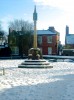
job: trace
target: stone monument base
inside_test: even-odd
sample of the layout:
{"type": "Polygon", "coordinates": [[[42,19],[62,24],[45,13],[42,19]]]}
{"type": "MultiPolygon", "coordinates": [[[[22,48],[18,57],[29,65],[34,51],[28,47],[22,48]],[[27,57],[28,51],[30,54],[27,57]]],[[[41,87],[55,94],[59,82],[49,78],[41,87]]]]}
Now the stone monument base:
{"type": "Polygon", "coordinates": [[[44,59],[34,60],[30,59],[26,59],[24,62],[19,65],[18,64],[18,68],[52,68],[54,67],[49,65],[51,64],[46,60],[44,59]]]}
{"type": "Polygon", "coordinates": [[[28,59],[27,59],[22,63],[17,67],[19,68],[52,68],[52,66],[50,66],[50,64],[47,60],[43,59],[41,50],[38,48],[31,48],[30,50],[29,48],[28,55],[28,59]]]}

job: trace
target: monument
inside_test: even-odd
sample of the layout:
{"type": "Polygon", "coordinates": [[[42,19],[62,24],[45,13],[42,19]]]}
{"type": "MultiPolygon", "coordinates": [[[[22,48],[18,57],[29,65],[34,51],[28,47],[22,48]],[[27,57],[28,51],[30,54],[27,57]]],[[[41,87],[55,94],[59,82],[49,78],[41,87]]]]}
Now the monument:
{"type": "Polygon", "coordinates": [[[43,59],[41,50],[39,50],[41,49],[37,47],[37,28],[36,30],[37,26],[36,28],[37,22],[37,17],[36,6],[35,6],[33,15],[34,27],[34,35],[33,44],[33,48],[29,49],[28,54],[28,59],[24,59],[26,60],[17,67],[20,68],[52,68],[52,66],[50,66],[50,64],[47,60],[43,59]]]}
{"type": "Polygon", "coordinates": [[[33,44],[33,48],[30,49],[29,52],[28,58],[32,58],[32,60],[41,59],[42,59],[42,54],[40,49],[38,48],[37,47],[37,28],[36,30],[37,26],[36,27],[37,23],[37,17],[36,6],[35,6],[33,15],[34,27],[34,37],[33,44]]]}

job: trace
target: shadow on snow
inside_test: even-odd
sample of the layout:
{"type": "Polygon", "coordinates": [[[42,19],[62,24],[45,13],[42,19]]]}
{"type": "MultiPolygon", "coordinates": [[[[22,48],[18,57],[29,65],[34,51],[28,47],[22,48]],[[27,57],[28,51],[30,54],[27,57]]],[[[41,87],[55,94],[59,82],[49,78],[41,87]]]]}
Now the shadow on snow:
{"type": "Polygon", "coordinates": [[[70,100],[68,99],[73,100],[74,98],[74,91],[71,90],[74,89],[73,80],[74,82],[74,74],[69,74],[67,75],[58,75],[51,77],[53,78],[48,77],[48,79],[51,81],[48,83],[41,83],[34,85],[29,85],[31,84],[26,85],[14,86],[12,86],[12,88],[7,89],[0,91],[0,96],[1,100],[70,100]],[[54,80],[56,81],[52,81],[52,79],[54,80]]]}

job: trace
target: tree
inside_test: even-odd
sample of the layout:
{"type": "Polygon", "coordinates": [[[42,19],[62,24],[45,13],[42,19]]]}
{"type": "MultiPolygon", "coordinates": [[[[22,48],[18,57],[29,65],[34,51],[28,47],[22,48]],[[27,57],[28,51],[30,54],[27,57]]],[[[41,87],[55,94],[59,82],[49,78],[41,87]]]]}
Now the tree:
{"type": "Polygon", "coordinates": [[[20,35],[19,44],[20,50],[21,48],[22,53],[25,53],[25,55],[28,55],[28,51],[31,47],[32,49],[33,43],[33,34],[32,36],[31,32],[28,32],[22,35],[20,35]],[[20,44],[21,44],[21,45],[20,46],[20,44]]]}
{"type": "Polygon", "coordinates": [[[1,29],[1,22],[0,24],[0,31],[1,29]]]}
{"type": "Polygon", "coordinates": [[[2,29],[2,22],[0,20],[0,36],[4,37],[3,36],[5,35],[5,31],[3,30],[2,29]]]}
{"type": "Polygon", "coordinates": [[[6,38],[5,37],[6,32],[2,29],[2,22],[0,20],[0,36],[1,40],[2,38],[6,38]]]}
{"type": "Polygon", "coordinates": [[[16,31],[20,38],[19,41],[19,47],[21,52],[22,50],[22,55],[24,51],[26,55],[27,53],[28,55],[28,51],[30,47],[31,48],[33,44],[33,24],[28,22],[29,21],[19,20],[18,19],[14,20],[14,21],[9,23],[9,26],[11,29],[16,31]]]}
{"type": "Polygon", "coordinates": [[[13,28],[11,29],[17,31],[21,31],[22,27],[24,31],[29,31],[33,30],[33,24],[28,22],[29,21],[25,21],[21,19],[22,20],[15,19],[17,20],[12,21],[14,22],[9,22],[9,27],[13,28]]]}

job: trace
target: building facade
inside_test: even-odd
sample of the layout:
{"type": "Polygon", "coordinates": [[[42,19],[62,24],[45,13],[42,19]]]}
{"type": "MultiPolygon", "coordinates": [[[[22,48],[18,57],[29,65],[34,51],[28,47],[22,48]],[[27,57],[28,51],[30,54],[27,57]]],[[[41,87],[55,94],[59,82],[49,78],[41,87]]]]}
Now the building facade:
{"type": "Polygon", "coordinates": [[[41,48],[43,55],[57,55],[58,53],[58,45],[60,40],[59,39],[59,33],[57,31],[45,30],[39,30],[37,31],[38,37],[38,47],[41,48]]]}
{"type": "Polygon", "coordinates": [[[29,32],[28,34],[24,34],[23,31],[24,30],[19,31],[11,30],[11,28],[9,28],[8,42],[9,47],[11,48],[12,54],[10,55],[15,56],[22,56],[23,58],[23,56],[28,54],[29,47],[31,46],[31,42],[29,41],[31,41],[29,36],[29,32]],[[28,39],[28,37],[29,37],[29,38],[28,39]]]}
{"type": "MultiPolygon", "coordinates": [[[[57,31],[47,30],[37,30],[37,47],[41,49],[42,50],[42,54],[45,55],[54,55],[58,54],[58,49],[59,37],[59,33],[57,31]]],[[[23,55],[21,56],[26,55],[25,52],[26,49],[28,52],[28,47],[27,49],[26,44],[24,41],[25,37],[24,35],[20,35],[22,31],[19,32],[19,33],[13,30],[12,32],[9,28],[9,30],[8,43],[10,48],[11,48],[12,51],[12,55],[23,55]]]]}
{"type": "Polygon", "coordinates": [[[70,27],[66,26],[66,30],[65,41],[65,45],[63,51],[63,55],[68,56],[74,56],[74,34],[69,34],[69,28],[70,27]]]}
{"type": "Polygon", "coordinates": [[[19,55],[19,51],[18,42],[18,35],[13,29],[12,31],[9,27],[9,29],[8,42],[9,47],[11,48],[12,54],[13,55],[19,55]]]}
{"type": "Polygon", "coordinates": [[[65,47],[68,49],[74,49],[74,34],[69,34],[69,28],[70,27],[66,26],[66,30],[65,41],[65,47]]]}

